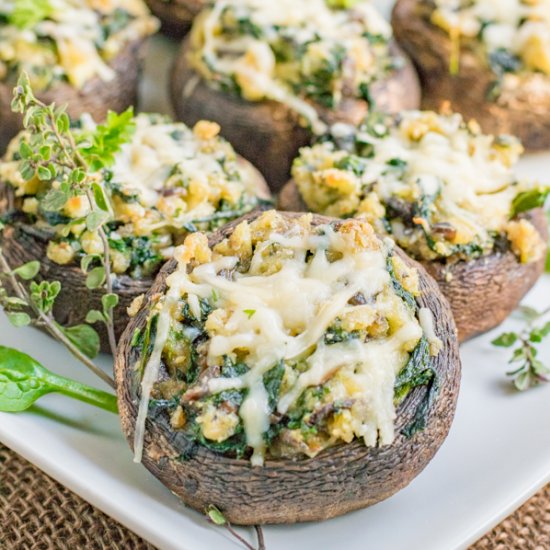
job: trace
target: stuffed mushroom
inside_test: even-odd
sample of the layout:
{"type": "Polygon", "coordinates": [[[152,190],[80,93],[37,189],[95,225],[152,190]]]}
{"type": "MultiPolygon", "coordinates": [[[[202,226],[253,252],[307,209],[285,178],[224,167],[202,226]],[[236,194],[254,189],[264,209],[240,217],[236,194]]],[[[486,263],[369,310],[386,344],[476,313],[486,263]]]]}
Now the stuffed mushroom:
{"type": "Polygon", "coordinates": [[[292,169],[293,179],[280,194],[280,207],[286,210],[308,210],[338,217],[361,217],[373,223],[379,233],[391,236],[407,253],[420,262],[437,281],[452,307],[461,340],[491,329],[507,317],[543,272],[546,253],[547,230],[545,218],[541,208],[549,188],[519,180],[513,169],[522,151],[521,143],[513,137],[484,135],[475,122],[465,123],[460,114],[408,111],[396,116],[373,115],[357,128],[341,125],[333,128],[331,137],[311,147],[303,148],[292,169]]]}
{"type": "Polygon", "coordinates": [[[493,0],[398,0],[393,13],[393,23],[396,39],[412,58],[418,68],[423,87],[423,107],[437,110],[443,102],[450,100],[453,109],[477,120],[485,131],[496,134],[509,133],[518,136],[529,151],[547,149],[550,145],[550,3],[546,0],[539,1],[515,0],[500,2],[493,0]]]}
{"type": "MultiPolygon", "coordinates": [[[[237,156],[229,143],[219,136],[219,125],[202,120],[191,129],[160,115],[141,114],[132,119],[133,128],[115,156],[112,166],[95,173],[95,183],[100,185],[108,202],[109,218],[104,228],[108,245],[110,270],[113,278],[113,290],[119,295],[119,304],[115,311],[115,333],[120,336],[127,322],[126,309],[135,297],[150,288],[154,277],[173,250],[189,232],[212,230],[262,205],[269,196],[268,188],[260,174],[247,162],[237,156]]],[[[61,325],[72,325],[83,322],[88,311],[100,309],[104,288],[86,288],[86,272],[90,274],[104,256],[105,248],[99,233],[89,226],[90,201],[84,189],[59,203],[56,192],[66,175],[59,171],[54,179],[41,179],[36,172],[22,173],[21,149],[29,135],[23,131],[10,145],[0,167],[0,214],[5,227],[0,237],[2,250],[10,265],[15,267],[32,260],[41,260],[41,278],[61,281],[62,289],[56,301],[54,316],[61,325]]],[[[82,117],[73,130],[78,142],[86,142],[97,127],[90,117],[82,117]]],[[[99,326],[103,352],[109,349],[103,326],[99,326]]]]}
{"type": "Polygon", "coordinates": [[[21,116],[11,111],[12,91],[21,72],[26,71],[37,96],[45,103],[69,104],[69,114],[75,118],[87,111],[99,121],[103,120],[108,110],[122,111],[136,102],[143,47],[146,38],[157,30],[158,24],[141,0],[109,0],[105,2],[97,0],[6,0],[0,7],[0,151],[4,151],[9,141],[22,127],[21,116]]]}
{"type": "Polygon", "coordinates": [[[159,275],[123,335],[116,360],[117,387],[123,428],[138,459],[189,506],[202,512],[209,504],[219,507],[232,524],[287,523],[326,519],[384,500],[409,483],[428,463],[446,436],[454,414],[460,375],[456,330],[448,304],[422,268],[399,251],[390,240],[380,240],[367,222],[270,211],[250,214],[208,236],[198,232],[188,237],[159,275]]]}
{"type": "Polygon", "coordinates": [[[288,178],[290,165],[300,146],[307,144],[313,134],[323,133],[329,123],[337,121],[358,122],[373,105],[391,112],[406,108],[417,108],[419,101],[419,89],[416,75],[410,63],[394,43],[390,26],[367,1],[354,2],[352,7],[346,7],[348,3],[317,0],[266,2],[258,0],[219,0],[200,14],[174,65],[171,86],[172,99],[177,115],[189,125],[202,118],[218,121],[238,152],[259,167],[273,189],[279,189],[288,178]]]}

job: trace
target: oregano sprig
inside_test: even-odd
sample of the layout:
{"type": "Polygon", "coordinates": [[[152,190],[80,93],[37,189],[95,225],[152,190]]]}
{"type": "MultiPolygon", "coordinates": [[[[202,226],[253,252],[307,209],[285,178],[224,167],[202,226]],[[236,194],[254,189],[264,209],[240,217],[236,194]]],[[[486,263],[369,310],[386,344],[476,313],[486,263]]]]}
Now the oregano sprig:
{"type": "Polygon", "coordinates": [[[113,317],[113,310],[116,305],[113,291],[109,242],[104,226],[113,217],[110,201],[101,184],[103,177],[102,170],[113,164],[115,154],[125,142],[129,140],[135,128],[132,108],[121,114],[109,113],[105,124],[99,125],[93,131],[79,133],[77,138],[71,130],[71,123],[64,107],[57,107],[53,104],[47,105],[34,96],[26,73],[22,73],[14,90],[12,110],[23,114],[23,122],[29,136],[27,140],[22,140],[20,146],[21,166],[20,171],[23,178],[29,180],[36,176],[42,181],[49,182],[51,186],[42,201],[42,206],[46,211],[60,211],[71,197],[83,195],[87,198],[89,210],[85,217],[73,221],[64,229],[68,233],[72,225],[85,223],[87,230],[98,235],[102,244],[102,254],[84,257],[81,264],[86,276],[86,286],[91,289],[105,287],[109,307],[103,307],[103,321],[106,326],[111,352],[115,355],[116,345],[113,317]]]}
{"type": "Polygon", "coordinates": [[[550,381],[550,366],[545,365],[538,357],[539,347],[547,338],[550,334],[550,320],[545,320],[550,312],[550,307],[542,311],[522,305],[518,310],[518,314],[523,318],[525,325],[521,331],[503,333],[491,342],[494,346],[508,348],[514,348],[509,363],[515,367],[506,374],[513,378],[514,384],[518,390],[523,391],[542,383],[550,381]]]}
{"type": "Polygon", "coordinates": [[[57,281],[43,281],[38,282],[33,280],[41,267],[37,260],[12,269],[0,247],[0,305],[4,310],[10,322],[17,327],[21,327],[30,325],[44,329],[55,339],[64,345],[70,353],[110,386],[114,387],[114,380],[99,368],[92,360],[99,353],[99,336],[91,326],[83,324],[66,327],[62,326],[55,321],[52,312],[55,301],[61,289],[61,283],[57,281]],[[28,286],[22,284],[21,280],[28,282],[28,286]],[[10,285],[3,284],[6,279],[10,285]],[[10,295],[8,288],[15,294],[10,295]]]}
{"type": "Polygon", "coordinates": [[[257,549],[248,542],[235,531],[231,524],[220,510],[215,505],[209,505],[205,511],[206,516],[209,522],[217,526],[225,527],[230,534],[245,548],[248,550],[265,550],[265,542],[262,527],[258,525],[254,526],[257,535],[258,543],[257,549]]]}

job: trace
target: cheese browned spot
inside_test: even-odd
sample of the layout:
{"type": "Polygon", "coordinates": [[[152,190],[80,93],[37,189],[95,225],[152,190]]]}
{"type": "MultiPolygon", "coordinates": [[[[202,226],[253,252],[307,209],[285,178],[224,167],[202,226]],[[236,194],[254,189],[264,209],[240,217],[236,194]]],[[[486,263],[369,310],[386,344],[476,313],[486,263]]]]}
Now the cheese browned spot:
{"type": "Polygon", "coordinates": [[[537,190],[537,184],[518,179],[514,169],[523,150],[519,140],[509,136],[494,137],[482,134],[475,122],[465,123],[459,114],[438,114],[427,111],[407,111],[394,118],[373,115],[358,128],[339,125],[333,128],[332,139],[301,150],[292,167],[293,178],[307,207],[314,212],[337,217],[357,216],[373,223],[379,231],[389,233],[403,249],[418,259],[430,260],[445,258],[451,261],[474,258],[492,252],[499,241],[513,235],[514,249],[523,262],[538,260],[545,244],[529,221],[522,221],[522,226],[529,226],[531,230],[516,231],[511,221],[514,199],[522,192],[537,190]]]}
{"type": "MultiPolygon", "coordinates": [[[[394,436],[394,384],[397,376],[423,337],[432,343],[434,355],[440,346],[429,312],[424,311],[419,322],[419,312],[396,293],[394,274],[387,268],[392,261],[392,246],[378,239],[370,225],[356,220],[313,226],[309,215],[291,220],[271,210],[250,223],[242,222],[234,231],[240,239],[227,238],[214,248],[209,258],[207,239],[189,239],[176,251],[179,267],[167,278],[167,291],[150,314],[149,323],[156,322],[156,339],[144,373],[135,444],[136,458],[140,459],[146,415],[162,363],[175,378],[187,380],[187,391],[170,395],[174,403],[185,408],[186,425],[181,427],[186,435],[220,452],[251,453],[252,465],[262,465],[266,456],[314,455],[330,445],[360,437],[369,446],[392,444],[394,436]]],[[[413,269],[400,264],[401,279],[417,280],[413,269]]]]}

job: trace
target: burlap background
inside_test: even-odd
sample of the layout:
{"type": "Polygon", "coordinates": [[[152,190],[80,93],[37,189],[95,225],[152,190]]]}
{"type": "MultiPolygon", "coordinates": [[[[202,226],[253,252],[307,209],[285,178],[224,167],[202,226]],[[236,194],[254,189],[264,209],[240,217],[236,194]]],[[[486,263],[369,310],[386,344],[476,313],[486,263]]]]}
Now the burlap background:
{"type": "MultiPolygon", "coordinates": [[[[13,452],[0,444],[0,550],[154,550],[153,547],[54,481],[13,452]]],[[[550,550],[550,484],[500,525],[473,546],[470,550],[550,550]]]]}

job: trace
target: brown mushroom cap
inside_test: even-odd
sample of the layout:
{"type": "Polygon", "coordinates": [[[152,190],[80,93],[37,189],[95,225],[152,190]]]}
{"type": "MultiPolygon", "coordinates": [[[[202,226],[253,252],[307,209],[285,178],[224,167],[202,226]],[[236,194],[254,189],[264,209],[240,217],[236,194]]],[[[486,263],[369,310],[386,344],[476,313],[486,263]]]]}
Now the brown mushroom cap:
{"type": "MultiPolygon", "coordinates": [[[[62,82],[45,91],[35,91],[36,97],[48,105],[53,102],[60,106],[67,105],[67,111],[71,118],[78,118],[84,113],[89,113],[98,122],[104,120],[108,111],[122,112],[130,106],[135,105],[137,101],[138,85],[146,40],[142,38],[128,43],[122,50],[109,64],[115,73],[115,77],[107,82],[96,76],[86,83],[82,89],[77,89],[68,83],[62,82]]],[[[22,118],[20,114],[12,112],[11,107],[14,85],[0,82],[0,153],[4,152],[10,141],[22,128],[22,118]]]]}
{"type": "Polygon", "coordinates": [[[194,18],[207,3],[207,0],[144,0],[151,11],[161,22],[163,32],[174,37],[181,37],[187,33],[190,28],[194,18]]]}
{"type": "MultiPolygon", "coordinates": [[[[326,449],[314,458],[295,460],[267,460],[263,467],[252,467],[248,460],[228,458],[200,446],[195,447],[181,435],[171,429],[169,419],[161,415],[147,420],[143,459],[144,465],[173,492],[188,505],[201,512],[211,503],[221,509],[228,520],[235,524],[289,523],[327,519],[368,506],[385,499],[404,487],[423,470],[445,439],[453,419],[460,380],[460,363],[456,330],[449,306],[435,283],[420,266],[398,250],[400,257],[419,271],[422,294],[418,301],[420,307],[427,307],[434,313],[436,334],[443,341],[443,348],[432,364],[438,378],[439,391],[429,405],[425,429],[407,439],[400,431],[409,425],[427,391],[425,387],[414,388],[397,410],[396,438],[392,445],[370,449],[360,440],[326,449]]],[[[163,268],[145,298],[144,305],[136,317],[131,319],[120,343],[115,363],[115,371],[120,414],[124,433],[132,446],[139,399],[138,390],[140,381],[134,368],[139,354],[130,344],[135,330],[145,326],[154,294],[166,292],[166,277],[176,269],[176,262],[172,259],[163,268]]],[[[208,242],[213,246],[228,236],[242,219],[254,219],[259,213],[252,213],[211,234],[208,242]]],[[[313,223],[317,225],[334,220],[314,214],[313,223]]],[[[288,217],[296,217],[302,214],[282,213],[288,217]]]]}
{"type": "MultiPolygon", "coordinates": [[[[185,39],[172,69],[171,88],[171,97],[177,117],[190,126],[202,119],[217,121],[222,127],[222,133],[233,145],[238,152],[259,168],[274,191],[280,189],[288,179],[291,165],[300,148],[308,144],[312,137],[311,132],[300,124],[298,115],[286,105],[273,101],[251,102],[214,88],[191,67],[188,61],[188,53],[190,49],[190,39],[185,39]]],[[[393,55],[403,58],[403,65],[372,86],[370,91],[378,109],[394,113],[404,109],[413,109],[419,107],[420,93],[417,76],[411,62],[394,43],[391,47],[393,55]]],[[[316,105],[316,109],[327,123],[342,122],[357,123],[365,117],[368,107],[365,101],[347,98],[335,112],[316,105]]]]}
{"type": "MultiPolygon", "coordinates": [[[[0,235],[0,246],[10,266],[15,267],[33,260],[38,260],[42,263],[38,279],[53,281],[58,279],[62,284],[62,289],[56,300],[53,312],[54,317],[60,325],[69,326],[84,322],[87,312],[93,309],[102,310],[101,298],[106,292],[102,288],[91,290],[86,287],[84,274],[78,265],[60,265],[50,260],[46,254],[47,245],[52,235],[16,219],[8,224],[0,235]]],[[[113,290],[119,297],[119,302],[114,311],[114,326],[117,339],[121,336],[128,322],[126,310],[137,296],[146,293],[153,283],[154,277],[145,277],[139,280],[123,274],[116,276],[113,282],[113,290]]],[[[241,169],[247,173],[256,186],[257,194],[260,198],[270,198],[269,188],[260,173],[246,159],[238,158],[241,169]]],[[[15,198],[12,187],[0,182],[0,215],[15,209],[15,198]]],[[[101,323],[96,323],[94,327],[99,334],[101,343],[101,352],[111,353],[105,326],[101,323]]]]}
{"type": "Polygon", "coordinates": [[[417,67],[422,85],[422,108],[438,111],[444,103],[449,102],[452,110],[462,113],[466,119],[475,118],[487,134],[510,134],[519,137],[528,150],[538,150],[547,149],[550,145],[550,91],[544,95],[535,97],[530,96],[520,89],[513,99],[505,102],[501,100],[494,101],[488,100],[488,93],[496,78],[487,61],[464,46],[460,54],[460,67],[458,75],[451,75],[449,71],[452,46],[449,36],[441,29],[429,22],[430,8],[429,3],[422,0],[398,0],[394,8],[392,19],[395,37],[401,46],[411,57],[417,67]]]}
{"type": "MultiPolygon", "coordinates": [[[[448,264],[436,261],[418,261],[437,282],[443,294],[450,303],[458,331],[459,341],[462,342],[494,328],[504,321],[518,305],[527,292],[533,287],[544,271],[546,253],[537,261],[525,264],[520,263],[511,249],[504,252],[499,251],[468,262],[462,261],[452,264],[448,264]]],[[[287,211],[308,211],[295,182],[291,179],[279,193],[278,208],[287,211]]],[[[528,212],[523,216],[533,224],[546,243],[548,238],[548,228],[544,212],[541,208],[528,212]]]]}

